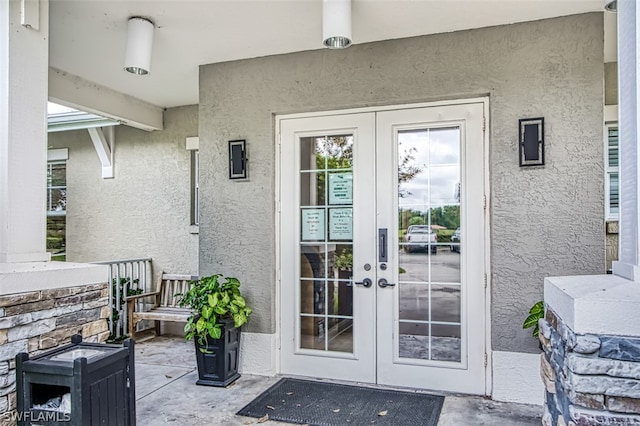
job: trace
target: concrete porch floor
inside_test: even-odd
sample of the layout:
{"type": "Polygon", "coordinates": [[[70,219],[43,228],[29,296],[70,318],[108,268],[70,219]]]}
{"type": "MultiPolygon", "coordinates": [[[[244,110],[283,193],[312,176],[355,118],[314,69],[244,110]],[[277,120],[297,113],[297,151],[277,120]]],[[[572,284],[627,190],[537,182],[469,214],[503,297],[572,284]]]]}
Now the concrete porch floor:
{"type": "MultiPolygon", "coordinates": [[[[238,416],[234,414],[281,378],[243,374],[241,378],[228,388],[220,388],[195,385],[197,378],[193,341],[185,342],[183,338],[162,336],[136,344],[136,398],[137,422],[138,426],[175,425],[245,425],[257,424],[258,419],[238,416]]],[[[495,425],[524,426],[541,424],[542,407],[529,405],[496,402],[481,397],[454,395],[446,395],[438,426],[468,426],[495,425]]],[[[262,424],[286,424],[280,422],[268,421],[262,424]]]]}

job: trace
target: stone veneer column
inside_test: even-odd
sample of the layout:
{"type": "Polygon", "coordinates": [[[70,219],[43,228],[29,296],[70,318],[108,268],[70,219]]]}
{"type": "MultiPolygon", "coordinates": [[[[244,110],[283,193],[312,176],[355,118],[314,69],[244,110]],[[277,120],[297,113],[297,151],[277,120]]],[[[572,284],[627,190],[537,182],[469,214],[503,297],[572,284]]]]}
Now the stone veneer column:
{"type": "Polygon", "coordinates": [[[640,308],[640,294],[637,283],[611,275],[549,278],[545,280],[545,301],[550,300],[546,307],[546,317],[540,321],[540,338],[544,351],[541,357],[541,376],[546,388],[545,411],[542,425],[551,426],[640,425],[640,308]]]}

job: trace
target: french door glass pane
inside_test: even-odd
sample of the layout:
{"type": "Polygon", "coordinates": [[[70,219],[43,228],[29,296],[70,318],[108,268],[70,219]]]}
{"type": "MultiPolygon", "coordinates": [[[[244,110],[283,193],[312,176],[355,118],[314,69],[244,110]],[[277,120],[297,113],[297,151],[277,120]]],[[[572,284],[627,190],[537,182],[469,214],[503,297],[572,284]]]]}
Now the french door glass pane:
{"type": "Polygon", "coordinates": [[[302,279],[300,282],[300,313],[305,314],[325,314],[325,292],[326,294],[325,283],[323,280],[308,280],[302,279]]]}
{"type": "Polygon", "coordinates": [[[300,268],[300,274],[302,278],[319,279],[326,277],[325,267],[326,265],[325,247],[324,245],[301,245],[300,249],[301,253],[300,268]]]}
{"type": "Polygon", "coordinates": [[[300,329],[298,335],[300,348],[322,351],[353,352],[353,283],[352,278],[353,248],[353,171],[352,167],[353,151],[353,136],[348,134],[300,138],[299,176],[300,196],[300,225],[299,240],[300,258],[299,269],[300,273],[299,300],[300,329]]]}
{"type": "Polygon", "coordinates": [[[300,347],[303,349],[325,350],[325,318],[322,316],[301,316],[300,321],[300,347]]]}
{"type": "Polygon", "coordinates": [[[422,128],[398,131],[397,137],[399,251],[398,337],[398,353],[401,358],[458,362],[461,358],[461,266],[460,253],[461,171],[460,129],[456,127],[440,128],[422,128]]]}

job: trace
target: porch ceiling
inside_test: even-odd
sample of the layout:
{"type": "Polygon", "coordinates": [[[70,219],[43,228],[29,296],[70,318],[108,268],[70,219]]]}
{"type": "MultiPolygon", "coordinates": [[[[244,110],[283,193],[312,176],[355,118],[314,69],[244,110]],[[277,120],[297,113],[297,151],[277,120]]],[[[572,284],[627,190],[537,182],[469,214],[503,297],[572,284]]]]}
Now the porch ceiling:
{"type": "MultiPolygon", "coordinates": [[[[322,0],[94,0],[90,1],[50,0],[50,66],[160,107],[171,107],[198,103],[198,65],[321,48],[322,0]],[[135,15],[149,17],[156,23],[151,72],[149,76],[136,76],[123,71],[127,18],[135,15]]],[[[390,39],[484,27],[603,10],[603,0],[353,0],[353,39],[355,44],[390,39]]]]}

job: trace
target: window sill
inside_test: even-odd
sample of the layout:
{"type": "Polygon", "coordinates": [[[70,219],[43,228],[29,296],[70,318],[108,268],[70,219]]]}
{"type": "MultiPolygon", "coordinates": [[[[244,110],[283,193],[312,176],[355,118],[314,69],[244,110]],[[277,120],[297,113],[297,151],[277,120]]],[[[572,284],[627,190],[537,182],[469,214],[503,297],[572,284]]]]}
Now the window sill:
{"type": "Polygon", "coordinates": [[[190,234],[199,234],[199,225],[190,225],[189,230],[190,234]]]}

